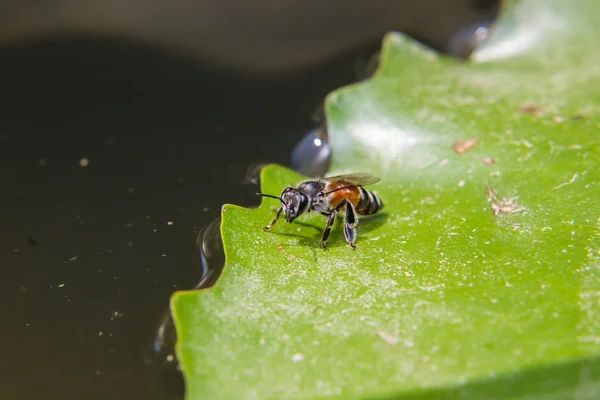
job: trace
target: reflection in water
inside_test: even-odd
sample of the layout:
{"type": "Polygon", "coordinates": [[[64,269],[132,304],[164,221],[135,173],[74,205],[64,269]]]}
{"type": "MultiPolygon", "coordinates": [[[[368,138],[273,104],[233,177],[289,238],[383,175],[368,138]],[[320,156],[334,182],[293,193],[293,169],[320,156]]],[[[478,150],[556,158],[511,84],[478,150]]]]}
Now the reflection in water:
{"type": "Polygon", "coordinates": [[[166,310],[163,314],[153,342],[153,355],[159,363],[171,363],[176,361],[174,353],[174,347],[176,340],[176,332],[170,310],[166,310]]]}
{"type": "MultiPolygon", "coordinates": [[[[202,267],[200,281],[191,289],[195,290],[210,287],[216,282],[224,267],[225,259],[220,231],[221,218],[217,218],[201,230],[197,237],[197,244],[199,248],[202,267]]],[[[170,310],[166,310],[161,319],[153,344],[153,354],[160,363],[171,363],[176,362],[174,348],[176,341],[176,332],[173,319],[170,310]]]]}
{"type": "Polygon", "coordinates": [[[358,58],[355,62],[353,70],[354,74],[354,78],[356,82],[360,82],[365,80],[373,76],[376,72],[379,66],[380,56],[380,51],[378,50],[373,53],[363,57],[358,58]]]}
{"type": "Polygon", "coordinates": [[[260,175],[262,168],[269,164],[263,163],[253,163],[248,167],[246,171],[244,183],[248,184],[257,185],[259,184],[260,180],[260,175]]]}
{"type": "Polygon", "coordinates": [[[220,217],[212,222],[203,230],[198,234],[197,243],[200,249],[202,268],[202,275],[200,280],[194,289],[206,288],[212,286],[216,281],[220,275],[224,267],[225,259],[220,229],[221,221],[220,217]]]}

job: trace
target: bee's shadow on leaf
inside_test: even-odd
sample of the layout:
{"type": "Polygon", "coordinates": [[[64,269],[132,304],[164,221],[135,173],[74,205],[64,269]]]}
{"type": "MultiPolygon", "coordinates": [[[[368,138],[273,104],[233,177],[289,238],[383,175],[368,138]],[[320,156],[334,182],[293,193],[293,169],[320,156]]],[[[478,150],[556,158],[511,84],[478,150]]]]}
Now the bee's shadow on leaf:
{"type": "MultiPolygon", "coordinates": [[[[301,221],[294,221],[291,226],[295,225],[313,230],[315,233],[310,235],[305,229],[298,233],[284,232],[283,229],[277,230],[277,226],[268,233],[295,238],[297,238],[299,246],[320,247],[322,234],[326,226],[327,219],[323,216],[322,223],[309,223],[301,221]]],[[[359,223],[357,227],[357,243],[360,249],[360,242],[367,242],[364,235],[379,228],[385,224],[388,218],[388,213],[379,213],[371,216],[359,216],[359,223]]],[[[333,226],[327,243],[327,247],[332,248],[336,247],[347,246],[343,231],[343,225],[344,223],[342,218],[337,218],[333,226]]],[[[288,225],[286,230],[289,230],[289,225],[288,225]]]]}

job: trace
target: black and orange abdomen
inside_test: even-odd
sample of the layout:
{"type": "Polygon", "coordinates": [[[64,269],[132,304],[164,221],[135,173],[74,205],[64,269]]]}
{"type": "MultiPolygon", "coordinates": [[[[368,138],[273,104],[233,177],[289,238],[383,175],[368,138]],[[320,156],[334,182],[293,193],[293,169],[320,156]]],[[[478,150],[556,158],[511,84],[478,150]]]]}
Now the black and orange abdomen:
{"type": "Polygon", "coordinates": [[[374,214],[380,210],[383,206],[383,204],[379,197],[372,192],[360,186],[357,186],[349,182],[341,181],[330,182],[324,189],[324,192],[331,192],[330,202],[330,206],[332,209],[337,207],[345,198],[352,203],[360,215],[367,215],[374,214]]]}
{"type": "Polygon", "coordinates": [[[361,196],[358,187],[349,188],[343,189],[331,194],[330,202],[331,208],[335,208],[345,199],[352,203],[356,208],[361,199],[361,196]]]}
{"type": "Polygon", "coordinates": [[[330,208],[334,209],[344,200],[346,199],[352,203],[356,207],[360,201],[361,197],[359,187],[348,182],[342,181],[334,181],[327,184],[323,191],[326,193],[331,192],[330,197],[330,208]]]}
{"type": "Polygon", "coordinates": [[[358,204],[355,204],[355,206],[359,215],[368,215],[376,213],[383,208],[383,204],[381,200],[377,195],[370,191],[361,187],[357,187],[360,194],[360,198],[358,204]]]}

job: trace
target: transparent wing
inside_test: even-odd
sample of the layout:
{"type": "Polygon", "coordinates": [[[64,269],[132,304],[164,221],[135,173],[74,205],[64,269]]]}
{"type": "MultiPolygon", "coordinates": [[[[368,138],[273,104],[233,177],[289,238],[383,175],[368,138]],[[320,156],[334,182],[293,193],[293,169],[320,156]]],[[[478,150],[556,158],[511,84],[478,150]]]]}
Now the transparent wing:
{"type": "Polygon", "coordinates": [[[373,184],[379,181],[381,179],[369,173],[355,173],[351,174],[348,174],[329,177],[325,177],[324,179],[332,182],[339,181],[344,181],[357,186],[363,186],[373,184]]]}

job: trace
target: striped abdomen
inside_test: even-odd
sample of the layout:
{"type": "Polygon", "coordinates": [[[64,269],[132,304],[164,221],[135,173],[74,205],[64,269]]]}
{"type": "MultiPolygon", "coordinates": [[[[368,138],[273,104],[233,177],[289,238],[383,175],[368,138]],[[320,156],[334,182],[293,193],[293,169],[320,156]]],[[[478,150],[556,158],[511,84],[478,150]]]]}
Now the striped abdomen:
{"type": "Polygon", "coordinates": [[[357,211],[359,215],[368,215],[376,213],[383,208],[383,204],[381,200],[377,195],[370,191],[359,186],[358,190],[360,194],[360,199],[357,204],[355,204],[357,211]]]}

